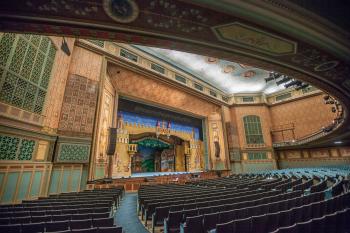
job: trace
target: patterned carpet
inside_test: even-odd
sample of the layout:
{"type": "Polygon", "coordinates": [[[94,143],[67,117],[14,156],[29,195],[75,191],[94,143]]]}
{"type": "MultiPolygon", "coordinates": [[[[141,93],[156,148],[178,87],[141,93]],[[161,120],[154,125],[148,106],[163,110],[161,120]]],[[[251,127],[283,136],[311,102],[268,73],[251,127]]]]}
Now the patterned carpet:
{"type": "Polygon", "coordinates": [[[123,227],[123,232],[126,233],[149,233],[139,220],[136,212],[137,202],[137,193],[128,193],[126,192],[120,205],[116,212],[115,219],[116,224],[123,227]]]}

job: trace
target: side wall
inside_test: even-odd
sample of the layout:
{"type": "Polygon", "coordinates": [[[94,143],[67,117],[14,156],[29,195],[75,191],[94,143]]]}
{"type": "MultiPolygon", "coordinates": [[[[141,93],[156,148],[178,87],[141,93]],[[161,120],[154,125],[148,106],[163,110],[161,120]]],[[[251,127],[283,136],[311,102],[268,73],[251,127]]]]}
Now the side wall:
{"type": "MultiPolygon", "coordinates": [[[[295,139],[298,139],[316,132],[320,130],[321,128],[330,124],[335,117],[335,114],[331,112],[331,106],[324,104],[323,95],[322,93],[317,93],[319,94],[313,96],[309,96],[291,101],[273,105],[270,108],[271,122],[273,122],[273,127],[277,127],[288,124],[292,123],[294,126],[294,131],[295,139]]],[[[292,131],[285,131],[283,136],[285,140],[292,140],[293,138],[292,131]]],[[[273,133],[273,139],[275,142],[282,141],[282,133],[273,133]]]]}
{"type": "Polygon", "coordinates": [[[263,170],[267,170],[276,169],[276,162],[272,145],[272,140],[270,132],[271,126],[271,120],[269,108],[265,105],[251,106],[240,106],[238,105],[230,108],[231,124],[227,124],[227,130],[229,137],[230,145],[229,149],[231,168],[233,172],[242,173],[263,170]],[[243,117],[253,115],[260,117],[261,126],[264,142],[264,144],[258,145],[251,145],[247,144],[246,140],[243,117]],[[248,155],[253,153],[261,153],[266,154],[266,159],[252,159],[248,155]]]}
{"type": "Polygon", "coordinates": [[[308,149],[277,151],[278,157],[278,167],[281,169],[287,168],[304,167],[330,166],[339,165],[350,165],[350,147],[341,147],[337,148],[336,147],[332,148],[328,148],[308,149]]]}

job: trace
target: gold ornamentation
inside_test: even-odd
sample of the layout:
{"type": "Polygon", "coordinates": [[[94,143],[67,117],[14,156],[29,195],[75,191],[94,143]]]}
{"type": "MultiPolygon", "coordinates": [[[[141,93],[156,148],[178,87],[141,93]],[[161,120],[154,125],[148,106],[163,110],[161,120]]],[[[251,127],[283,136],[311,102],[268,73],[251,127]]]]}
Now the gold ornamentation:
{"type": "Polygon", "coordinates": [[[273,55],[278,55],[293,54],[296,52],[297,46],[296,42],[291,41],[268,32],[247,25],[237,22],[216,26],[212,28],[218,39],[223,42],[251,49],[257,51],[273,55]]]}

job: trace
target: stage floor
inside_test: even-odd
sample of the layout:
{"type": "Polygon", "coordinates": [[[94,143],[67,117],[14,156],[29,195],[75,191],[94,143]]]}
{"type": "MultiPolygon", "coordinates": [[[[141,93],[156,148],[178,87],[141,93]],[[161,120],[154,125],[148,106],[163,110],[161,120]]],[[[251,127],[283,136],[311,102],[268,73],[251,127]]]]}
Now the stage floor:
{"type": "MultiPolygon", "coordinates": [[[[126,178],[132,178],[149,177],[155,177],[160,176],[173,175],[190,174],[200,173],[204,171],[194,171],[192,172],[151,172],[137,173],[133,173],[131,176],[127,177],[123,177],[126,178]]],[[[122,178],[122,177],[113,176],[112,178],[115,179],[122,178]]]]}
{"type": "Polygon", "coordinates": [[[145,172],[143,173],[133,173],[131,176],[132,178],[137,177],[146,177],[161,176],[168,175],[172,175],[189,174],[194,172],[145,172]]]}

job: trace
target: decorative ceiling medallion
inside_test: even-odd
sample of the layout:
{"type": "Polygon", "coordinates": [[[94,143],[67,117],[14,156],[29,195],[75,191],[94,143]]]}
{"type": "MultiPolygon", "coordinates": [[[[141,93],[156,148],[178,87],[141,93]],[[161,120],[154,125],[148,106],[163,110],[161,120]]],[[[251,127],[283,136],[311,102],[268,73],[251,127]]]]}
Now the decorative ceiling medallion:
{"type": "Polygon", "coordinates": [[[207,63],[211,64],[215,64],[218,63],[219,59],[217,58],[211,57],[207,57],[205,58],[207,63]]]}
{"type": "Polygon", "coordinates": [[[227,65],[223,67],[223,73],[227,73],[225,74],[232,73],[235,69],[236,68],[232,65],[227,65]]]}
{"type": "Polygon", "coordinates": [[[256,74],[256,72],[254,71],[249,70],[251,71],[247,71],[243,73],[243,77],[247,78],[251,78],[255,76],[256,74]]]}
{"type": "Polygon", "coordinates": [[[119,23],[129,23],[133,21],[138,17],[139,13],[139,9],[138,5],[133,1],[135,0],[104,0],[103,2],[103,6],[106,13],[109,16],[114,20],[119,23]]]}
{"type": "Polygon", "coordinates": [[[278,55],[295,54],[297,49],[297,43],[270,33],[238,22],[231,23],[212,27],[212,28],[218,39],[223,42],[250,49],[256,51],[272,55],[278,55]]]}
{"type": "Polygon", "coordinates": [[[326,71],[334,68],[340,63],[337,61],[329,61],[325,62],[316,66],[315,68],[314,66],[314,70],[319,72],[324,71],[326,71]]]}

